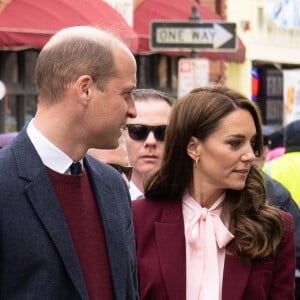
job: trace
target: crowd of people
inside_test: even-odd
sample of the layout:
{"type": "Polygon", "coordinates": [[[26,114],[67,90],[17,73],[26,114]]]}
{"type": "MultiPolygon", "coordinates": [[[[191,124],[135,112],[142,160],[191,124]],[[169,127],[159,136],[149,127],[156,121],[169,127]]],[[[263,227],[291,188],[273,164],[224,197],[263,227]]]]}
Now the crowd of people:
{"type": "Polygon", "coordinates": [[[18,134],[7,140],[7,144],[0,152],[0,277],[0,299],[87,299],[202,300],[299,299],[300,241],[300,218],[298,193],[292,188],[297,186],[300,144],[300,120],[287,126],[283,133],[285,153],[274,159],[268,168],[267,152],[271,140],[264,133],[260,113],[255,103],[239,93],[224,86],[198,88],[175,101],[167,94],[157,90],[137,88],[135,58],[121,39],[103,30],[89,26],[76,26],[63,29],[54,35],[39,53],[36,68],[38,103],[36,115],[18,134]]]}

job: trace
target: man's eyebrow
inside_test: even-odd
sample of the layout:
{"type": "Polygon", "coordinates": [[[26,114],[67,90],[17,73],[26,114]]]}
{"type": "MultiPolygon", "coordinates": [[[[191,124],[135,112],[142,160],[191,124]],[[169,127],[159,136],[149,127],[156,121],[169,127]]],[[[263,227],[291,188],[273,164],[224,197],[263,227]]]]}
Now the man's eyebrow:
{"type": "Polygon", "coordinates": [[[136,87],[134,86],[130,87],[126,87],[120,91],[122,92],[120,93],[127,93],[131,92],[132,93],[136,87]]]}

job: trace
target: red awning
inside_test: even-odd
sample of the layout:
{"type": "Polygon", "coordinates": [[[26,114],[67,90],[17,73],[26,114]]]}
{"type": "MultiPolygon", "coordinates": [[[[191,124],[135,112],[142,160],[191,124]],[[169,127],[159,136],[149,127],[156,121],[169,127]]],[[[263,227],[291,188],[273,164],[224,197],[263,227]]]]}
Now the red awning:
{"type": "Polygon", "coordinates": [[[137,49],[137,36],[132,28],[126,22],[120,14],[108,4],[100,0],[77,0],[73,1],[67,0],[49,0],[45,1],[37,0],[13,0],[5,8],[0,15],[0,49],[5,50],[17,50],[31,48],[41,49],[44,45],[53,34],[64,27],[82,25],[90,25],[100,27],[116,33],[125,41],[131,50],[135,53],[137,49]]]}
{"type": "MultiPolygon", "coordinates": [[[[151,51],[149,47],[151,21],[157,20],[188,21],[189,17],[191,16],[192,6],[196,6],[199,12],[201,21],[206,21],[210,22],[217,21],[222,21],[222,18],[217,14],[202,5],[197,4],[196,1],[180,0],[145,0],[137,8],[134,15],[134,29],[139,38],[139,43],[138,52],[146,54],[159,53],[155,51],[151,51]]],[[[245,59],[245,46],[239,38],[237,40],[237,51],[231,52],[224,52],[220,51],[216,52],[200,51],[198,56],[214,60],[222,60],[234,62],[243,62],[245,59]]],[[[186,56],[191,54],[184,52],[176,52],[176,55],[181,55],[186,56]]],[[[169,51],[168,54],[173,55],[169,51]]]]}

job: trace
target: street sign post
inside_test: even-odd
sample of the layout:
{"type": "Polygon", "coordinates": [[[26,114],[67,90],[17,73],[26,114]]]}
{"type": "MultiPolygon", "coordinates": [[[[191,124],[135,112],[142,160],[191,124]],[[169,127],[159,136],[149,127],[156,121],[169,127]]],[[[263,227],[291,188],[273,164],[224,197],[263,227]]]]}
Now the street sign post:
{"type": "Polygon", "coordinates": [[[236,51],[237,46],[236,37],[236,23],[220,22],[179,22],[175,21],[171,22],[161,21],[154,21],[151,25],[151,37],[150,48],[153,50],[165,50],[169,51],[188,50],[219,51],[236,51]]]}

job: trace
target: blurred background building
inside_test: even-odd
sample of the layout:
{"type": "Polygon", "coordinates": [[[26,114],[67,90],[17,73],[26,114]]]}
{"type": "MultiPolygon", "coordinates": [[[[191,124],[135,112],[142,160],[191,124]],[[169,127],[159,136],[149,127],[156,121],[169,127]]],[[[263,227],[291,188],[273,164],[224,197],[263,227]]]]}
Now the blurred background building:
{"type": "Polygon", "coordinates": [[[241,1],[227,0],[227,19],[236,23],[238,35],[243,41],[247,50],[246,53],[246,58],[243,64],[228,63],[227,74],[227,84],[232,87],[237,88],[242,92],[252,97],[253,100],[257,101],[261,108],[265,124],[272,124],[276,127],[284,125],[296,119],[300,119],[300,58],[299,54],[300,46],[300,0],[245,0],[241,1]]]}
{"type": "Polygon", "coordinates": [[[300,68],[300,57],[298,53],[300,42],[299,0],[177,0],[78,0],[74,1],[62,0],[41,1],[31,0],[0,0],[0,99],[0,132],[18,131],[34,115],[36,107],[36,95],[34,83],[34,66],[39,50],[54,32],[65,26],[86,24],[97,25],[113,31],[122,36],[136,57],[138,68],[138,87],[143,88],[150,87],[168,92],[174,97],[187,91],[195,85],[203,85],[226,84],[257,101],[261,108],[265,124],[279,127],[295,118],[300,118],[299,108],[300,104],[300,77],[298,73],[300,68]],[[154,49],[150,47],[151,39],[151,23],[158,20],[162,21],[207,22],[233,22],[236,27],[236,49],[228,52],[216,48],[214,52],[203,50],[195,51],[175,49],[154,49]],[[191,62],[195,69],[192,74],[193,80],[186,73],[191,62]]]}

